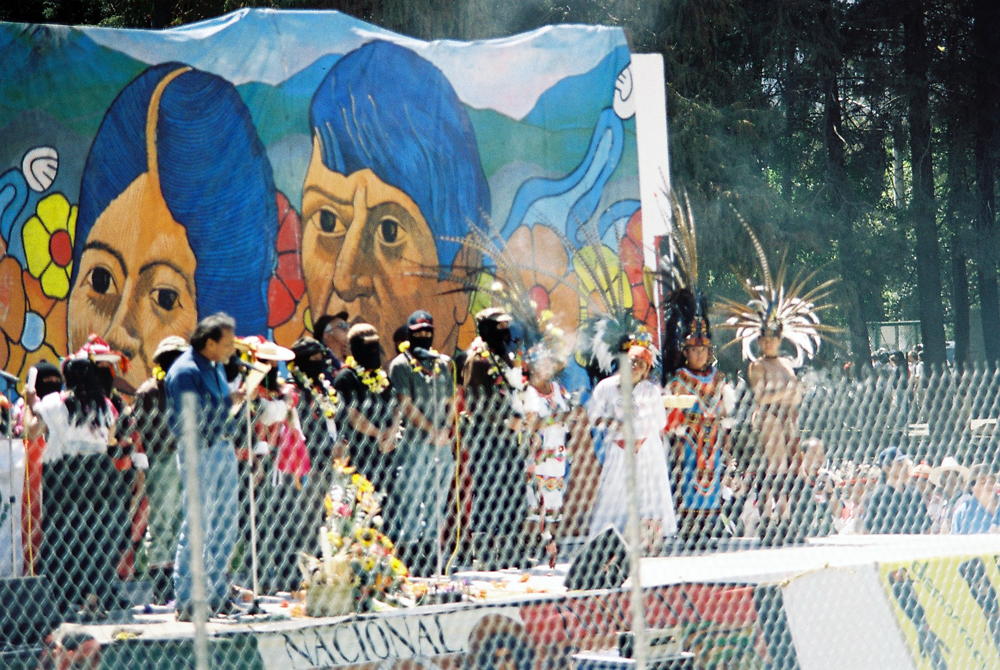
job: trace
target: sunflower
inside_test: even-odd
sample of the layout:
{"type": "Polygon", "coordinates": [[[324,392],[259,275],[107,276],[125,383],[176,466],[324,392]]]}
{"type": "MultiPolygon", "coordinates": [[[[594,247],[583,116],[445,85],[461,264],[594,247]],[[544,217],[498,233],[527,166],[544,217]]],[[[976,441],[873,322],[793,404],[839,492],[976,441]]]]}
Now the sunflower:
{"type": "Polygon", "coordinates": [[[390,565],[394,574],[399,577],[405,577],[409,575],[408,570],[404,563],[400,559],[396,557],[391,558],[390,565]]]}
{"type": "Polygon", "coordinates": [[[355,532],[355,537],[365,548],[369,548],[378,538],[378,532],[371,528],[358,528],[355,532]]]}

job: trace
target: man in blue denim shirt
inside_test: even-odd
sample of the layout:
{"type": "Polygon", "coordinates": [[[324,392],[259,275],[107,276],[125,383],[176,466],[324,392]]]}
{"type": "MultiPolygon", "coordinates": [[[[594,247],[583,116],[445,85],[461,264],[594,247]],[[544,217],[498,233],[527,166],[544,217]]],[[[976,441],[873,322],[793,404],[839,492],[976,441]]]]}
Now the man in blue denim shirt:
{"type": "MultiPolygon", "coordinates": [[[[238,503],[237,495],[238,479],[237,463],[232,440],[233,425],[229,412],[233,402],[223,366],[234,353],[235,321],[223,312],[199,321],[191,338],[191,347],[177,358],[165,378],[166,391],[171,414],[171,427],[177,438],[182,481],[186,483],[183,435],[186,421],[197,420],[194,432],[199,438],[197,463],[204,544],[203,558],[209,611],[213,614],[230,608],[229,593],[228,564],[236,543],[238,503]],[[184,397],[192,395],[199,413],[191,417],[182,414],[184,397]]],[[[174,576],[178,619],[190,621],[192,610],[192,585],[188,498],[186,490],[184,496],[184,516],[178,542],[174,576]]]]}
{"type": "Polygon", "coordinates": [[[964,494],[955,504],[950,531],[955,534],[975,534],[997,532],[1000,528],[1000,499],[997,494],[997,478],[985,464],[970,467],[971,492],[964,494]]]}

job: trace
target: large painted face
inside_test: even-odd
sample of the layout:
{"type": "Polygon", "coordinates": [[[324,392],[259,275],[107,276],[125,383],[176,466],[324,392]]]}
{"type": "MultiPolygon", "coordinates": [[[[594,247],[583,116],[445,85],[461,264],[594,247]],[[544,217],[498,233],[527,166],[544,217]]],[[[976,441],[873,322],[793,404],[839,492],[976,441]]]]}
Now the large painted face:
{"type": "Polygon", "coordinates": [[[441,295],[455,287],[454,283],[438,281],[437,276],[438,256],[432,232],[420,209],[406,193],[384,182],[369,168],[346,175],[332,171],[322,164],[319,140],[314,140],[312,156],[303,187],[302,212],[302,261],[311,310],[314,315],[346,311],[356,320],[372,324],[380,332],[393,332],[417,308],[430,312],[438,323],[456,325],[436,331],[435,345],[448,352],[456,346],[458,332],[457,324],[465,320],[465,299],[455,294],[441,295]]]}
{"type": "Polygon", "coordinates": [[[171,216],[155,175],[142,174],[119,195],[97,219],[86,241],[68,303],[68,340],[70,352],[79,348],[90,333],[96,333],[131,359],[132,367],[122,379],[135,388],[151,375],[151,358],[159,342],[168,335],[189,336],[197,322],[194,276],[196,261],[184,228],[171,216]]]}

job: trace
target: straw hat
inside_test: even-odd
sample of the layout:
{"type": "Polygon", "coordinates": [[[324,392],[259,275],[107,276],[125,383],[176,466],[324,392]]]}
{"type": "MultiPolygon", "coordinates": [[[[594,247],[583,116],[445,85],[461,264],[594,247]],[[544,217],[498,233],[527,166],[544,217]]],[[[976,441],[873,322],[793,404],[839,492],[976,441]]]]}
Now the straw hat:
{"type": "Polygon", "coordinates": [[[235,344],[237,349],[247,353],[256,360],[271,361],[282,361],[286,362],[294,360],[295,355],[292,350],[263,339],[257,336],[252,336],[244,338],[237,338],[235,344]]]}
{"type": "Polygon", "coordinates": [[[929,481],[936,486],[941,486],[941,477],[946,472],[957,472],[966,483],[969,479],[969,469],[961,465],[954,457],[946,456],[940,465],[932,469],[929,475],[929,481]]]}

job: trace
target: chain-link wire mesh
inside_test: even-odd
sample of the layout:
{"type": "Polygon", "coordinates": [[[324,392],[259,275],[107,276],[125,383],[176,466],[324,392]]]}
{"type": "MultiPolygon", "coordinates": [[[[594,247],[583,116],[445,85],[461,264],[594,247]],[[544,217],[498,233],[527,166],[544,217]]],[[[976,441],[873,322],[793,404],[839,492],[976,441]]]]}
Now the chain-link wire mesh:
{"type": "Polygon", "coordinates": [[[781,569],[785,546],[812,553],[819,567],[843,545],[893,547],[891,535],[914,534],[898,557],[887,549],[865,560],[880,583],[888,635],[912,644],[912,667],[963,667],[942,620],[945,603],[956,618],[981,618],[982,658],[1000,657],[1000,574],[995,557],[1000,547],[961,545],[956,536],[997,532],[996,427],[1000,372],[988,369],[930,371],[918,376],[885,369],[857,378],[810,371],[790,386],[753,388],[718,377],[681,378],[666,385],[611,376],[586,394],[569,394],[557,382],[464,389],[449,366],[410,388],[374,382],[326,396],[291,381],[230,409],[198,401],[191,412],[174,412],[160,382],[149,382],[130,400],[87,407],[70,394],[49,394],[26,412],[22,403],[6,418],[3,586],[3,664],[30,668],[70,657],[116,667],[188,667],[196,658],[189,621],[208,618],[207,655],[214,667],[270,667],[279,657],[300,668],[431,659],[437,667],[592,667],[624,653],[657,667],[798,667],[803,627],[781,569]],[[954,570],[915,560],[924,554],[949,560],[954,545],[954,570]],[[769,570],[747,567],[770,547],[769,570]],[[644,557],[641,581],[631,557],[644,557]]]}

